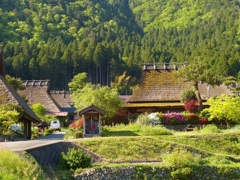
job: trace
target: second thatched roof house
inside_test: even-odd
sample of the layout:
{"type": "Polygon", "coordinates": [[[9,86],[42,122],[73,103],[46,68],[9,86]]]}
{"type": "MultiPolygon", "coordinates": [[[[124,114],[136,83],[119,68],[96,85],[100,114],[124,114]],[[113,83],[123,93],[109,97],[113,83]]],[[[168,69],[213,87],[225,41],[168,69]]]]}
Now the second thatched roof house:
{"type": "MultiPolygon", "coordinates": [[[[179,112],[184,111],[184,104],[180,101],[180,97],[182,92],[187,89],[192,89],[190,83],[181,78],[174,77],[173,71],[176,71],[184,66],[184,64],[177,66],[176,64],[172,66],[168,65],[164,63],[161,67],[155,64],[144,64],[142,68],[142,83],[141,85],[126,102],[125,106],[130,113],[155,112],[179,112]]],[[[210,86],[206,83],[199,82],[199,89],[204,103],[206,106],[206,100],[211,97],[217,96],[223,94],[232,94],[230,90],[225,85],[217,86],[210,86]]]]}

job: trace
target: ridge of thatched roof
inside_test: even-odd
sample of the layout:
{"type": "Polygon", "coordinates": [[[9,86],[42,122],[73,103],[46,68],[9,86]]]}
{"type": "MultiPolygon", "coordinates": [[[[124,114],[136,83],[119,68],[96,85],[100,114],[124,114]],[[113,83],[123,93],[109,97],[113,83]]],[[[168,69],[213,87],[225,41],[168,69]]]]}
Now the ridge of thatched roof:
{"type": "Polygon", "coordinates": [[[49,87],[50,80],[46,79],[48,80],[24,80],[22,81],[22,85],[24,85],[28,87],[29,86],[45,86],[49,87]]]}

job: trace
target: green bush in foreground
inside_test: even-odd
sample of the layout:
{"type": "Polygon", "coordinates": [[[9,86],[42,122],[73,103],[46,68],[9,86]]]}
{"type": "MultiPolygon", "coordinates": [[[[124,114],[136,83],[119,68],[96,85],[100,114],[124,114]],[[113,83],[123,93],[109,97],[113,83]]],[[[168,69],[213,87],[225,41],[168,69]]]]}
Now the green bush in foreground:
{"type": "Polygon", "coordinates": [[[221,129],[220,131],[217,126],[213,124],[208,124],[210,125],[206,125],[203,129],[200,130],[201,133],[221,133],[221,129]]]}
{"type": "Polygon", "coordinates": [[[80,138],[84,137],[83,136],[83,132],[81,131],[77,132],[74,132],[73,136],[75,139],[80,138]]]}
{"type": "Polygon", "coordinates": [[[74,129],[68,129],[67,133],[64,135],[64,139],[68,139],[69,137],[73,137],[74,131],[75,133],[74,129]]]}
{"type": "Polygon", "coordinates": [[[185,149],[183,149],[179,148],[181,149],[176,149],[170,154],[164,156],[163,158],[171,167],[176,168],[180,168],[189,167],[195,164],[197,164],[201,163],[201,159],[200,156],[196,156],[187,150],[185,149]]]}
{"type": "Polygon", "coordinates": [[[157,125],[153,127],[151,126],[146,126],[141,129],[141,131],[142,135],[147,136],[163,135],[172,135],[172,132],[161,125],[157,125]]]}
{"type": "Polygon", "coordinates": [[[50,129],[45,129],[43,135],[45,136],[49,135],[53,133],[53,130],[49,128],[50,129]]]}
{"type": "Polygon", "coordinates": [[[191,178],[192,169],[188,167],[184,167],[186,168],[181,168],[171,172],[171,176],[173,179],[177,179],[186,180],[191,178]]]}
{"type": "Polygon", "coordinates": [[[70,148],[66,154],[62,152],[61,154],[60,161],[60,167],[63,169],[71,169],[75,170],[79,168],[84,168],[91,167],[91,159],[89,155],[85,153],[80,149],[78,149],[70,148]]]}
{"type": "Polygon", "coordinates": [[[46,180],[47,178],[43,176],[43,172],[40,167],[34,160],[30,158],[31,159],[27,161],[24,157],[21,157],[17,154],[13,152],[6,150],[0,150],[0,155],[1,153],[0,160],[0,179],[3,180],[46,180]]]}

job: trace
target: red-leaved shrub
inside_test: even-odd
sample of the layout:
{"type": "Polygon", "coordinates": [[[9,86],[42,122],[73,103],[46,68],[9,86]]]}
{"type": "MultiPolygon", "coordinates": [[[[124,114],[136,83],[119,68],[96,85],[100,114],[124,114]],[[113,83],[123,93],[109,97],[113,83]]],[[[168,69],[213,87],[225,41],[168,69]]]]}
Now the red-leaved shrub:
{"type": "Polygon", "coordinates": [[[197,124],[199,120],[198,116],[197,115],[193,113],[190,113],[186,115],[187,122],[191,124],[197,124]]]}
{"type": "Polygon", "coordinates": [[[113,125],[120,124],[127,124],[128,120],[127,112],[128,111],[124,110],[118,109],[120,110],[117,110],[114,116],[110,121],[109,125],[115,124],[113,125]]]}
{"type": "Polygon", "coordinates": [[[185,111],[192,113],[196,113],[198,110],[198,100],[196,100],[190,99],[192,100],[187,99],[184,104],[185,111]]]}
{"type": "Polygon", "coordinates": [[[203,125],[208,123],[208,119],[205,117],[201,117],[199,120],[199,124],[203,125]]]}
{"type": "Polygon", "coordinates": [[[75,121],[71,124],[70,123],[69,128],[78,129],[83,129],[83,118],[81,118],[75,121]]]}

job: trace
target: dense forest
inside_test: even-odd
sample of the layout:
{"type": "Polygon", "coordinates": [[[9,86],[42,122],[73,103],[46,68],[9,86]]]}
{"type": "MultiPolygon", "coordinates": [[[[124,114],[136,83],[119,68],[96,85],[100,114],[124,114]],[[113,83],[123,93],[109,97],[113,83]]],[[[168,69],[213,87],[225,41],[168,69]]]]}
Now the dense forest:
{"type": "Polygon", "coordinates": [[[7,74],[24,80],[29,79],[50,79],[51,89],[60,90],[67,90],[69,81],[77,74],[81,72],[87,72],[90,82],[97,84],[108,85],[125,72],[136,80],[133,83],[138,83],[141,76],[141,69],[142,63],[159,63],[190,62],[194,60],[203,61],[218,75],[240,77],[240,31],[240,0],[214,0],[210,1],[204,0],[133,0],[0,0],[0,44],[4,45],[5,69],[7,74]]]}

